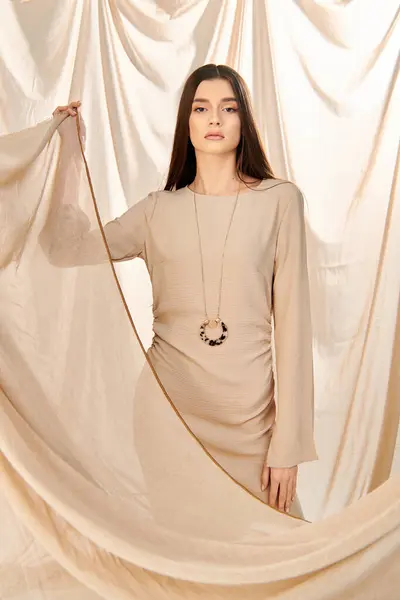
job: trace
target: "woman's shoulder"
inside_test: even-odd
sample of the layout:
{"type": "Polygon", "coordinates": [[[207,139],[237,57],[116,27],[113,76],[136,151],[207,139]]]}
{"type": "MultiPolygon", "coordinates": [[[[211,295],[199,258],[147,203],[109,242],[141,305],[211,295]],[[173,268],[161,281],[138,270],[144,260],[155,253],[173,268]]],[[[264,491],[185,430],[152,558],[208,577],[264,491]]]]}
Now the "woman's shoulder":
{"type": "Polygon", "coordinates": [[[164,200],[178,198],[187,194],[188,192],[188,187],[184,187],[177,190],[173,190],[171,191],[162,189],[153,191],[149,193],[148,198],[149,203],[155,203],[159,200],[164,200]]]}
{"type": "Polygon", "coordinates": [[[259,189],[265,192],[265,197],[271,200],[271,196],[275,198],[277,212],[285,212],[290,204],[297,205],[302,209],[304,202],[304,197],[302,192],[298,185],[291,181],[284,179],[275,178],[273,179],[266,179],[260,184],[259,189]]]}
{"type": "Polygon", "coordinates": [[[278,224],[281,223],[285,215],[289,214],[295,214],[302,215],[304,212],[304,197],[299,187],[293,181],[278,178],[262,180],[259,189],[261,190],[260,199],[268,212],[274,214],[278,224]]]}
{"type": "Polygon", "coordinates": [[[275,190],[273,191],[283,197],[292,197],[302,196],[302,193],[299,187],[293,182],[289,180],[277,178],[269,178],[262,181],[258,187],[259,190],[264,191],[275,190]]]}
{"type": "Polygon", "coordinates": [[[179,190],[169,191],[161,189],[157,190],[151,191],[143,198],[136,204],[142,205],[145,210],[152,210],[158,203],[161,200],[176,198],[184,194],[186,187],[179,190]]]}
{"type": "Polygon", "coordinates": [[[145,197],[135,204],[135,208],[132,210],[137,210],[143,213],[148,221],[152,220],[156,213],[158,214],[162,208],[164,210],[173,208],[176,203],[175,200],[185,195],[185,188],[175,191],[157,190],[149,192],[145,197]]]}

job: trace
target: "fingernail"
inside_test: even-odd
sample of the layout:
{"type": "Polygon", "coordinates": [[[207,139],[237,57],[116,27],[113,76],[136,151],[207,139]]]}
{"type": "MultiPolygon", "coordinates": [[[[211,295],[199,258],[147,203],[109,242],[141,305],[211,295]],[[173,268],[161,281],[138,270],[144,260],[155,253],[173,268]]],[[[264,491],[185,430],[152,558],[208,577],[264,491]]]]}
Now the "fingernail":
{"type": "Polygon", "coordinates": [[[261,486],[261,491],[264,492],[266,488],[266,487],[263,483],[261,486]]]}

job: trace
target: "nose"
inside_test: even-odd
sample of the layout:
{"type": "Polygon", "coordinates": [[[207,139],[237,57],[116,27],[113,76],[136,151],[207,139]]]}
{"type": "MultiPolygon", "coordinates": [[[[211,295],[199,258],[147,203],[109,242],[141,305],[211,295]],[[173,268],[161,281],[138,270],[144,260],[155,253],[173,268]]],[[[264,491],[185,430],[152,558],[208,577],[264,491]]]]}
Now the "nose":
{"type": "Polygon", "coordinates": [[[214,115],[210,115],[209,122],[210,125],[221,125],[220,118],[217,114],[212,114],[214,115]]]}

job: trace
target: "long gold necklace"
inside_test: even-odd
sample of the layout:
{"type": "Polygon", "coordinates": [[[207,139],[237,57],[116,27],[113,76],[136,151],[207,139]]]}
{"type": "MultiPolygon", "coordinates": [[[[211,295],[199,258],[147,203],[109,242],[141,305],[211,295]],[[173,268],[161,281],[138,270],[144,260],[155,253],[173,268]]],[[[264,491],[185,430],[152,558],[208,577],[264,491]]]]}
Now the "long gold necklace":
{"type": "Polygon", "coordinates": [[[236,198],[227,230],[224,243],[221,261],[221,270],[218,301],[217,315],[215,319],[210,319],[208,315],[206,298],[205,283],[204,264],[200,230],[197,206],[196,197],[196,192],[193,190],[194,206],[197,226],[199,246],[201,265],[203,292],[203,297],[205,318],[200,327],[200,337],[203,342],[210,346],[218,346],[225,342],[228,336],[228,328],[225,322],[221,320],[220,313],[224,265],[225,251],[229,234],[238,202],[240,187],[240,181],[236,197],[236,198]],[[222,332],[219,338],[213,339],[208,337],[206,331],[207,328],[214,329],[218,327],[219,325],[222,332]]]}

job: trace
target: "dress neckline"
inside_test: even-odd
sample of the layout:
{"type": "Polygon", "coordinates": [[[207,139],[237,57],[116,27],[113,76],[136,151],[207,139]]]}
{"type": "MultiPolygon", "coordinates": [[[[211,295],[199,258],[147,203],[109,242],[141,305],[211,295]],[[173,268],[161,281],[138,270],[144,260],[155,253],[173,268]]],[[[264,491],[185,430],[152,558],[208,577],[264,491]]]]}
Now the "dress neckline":
{"type": "MultiPolygon", "coordinates": [[[[227,195],[205,194],[201,194],[196,191],[196,197],[203,198],[225,198],[227,199],[232,198],[236,198],[236,194],[227,195]]],[[[269,180],[261,180],[259,184],[256,186],[241,190],[239,193],[239,197],[247,195],[254,191],[259,190],[265,181],[269,180]]],[[[193,195],[194,191],[190,189],[188,185],[184,188],[193,195]]],[[[273,181],[275,180],[270,179],[273,181]]]]}

